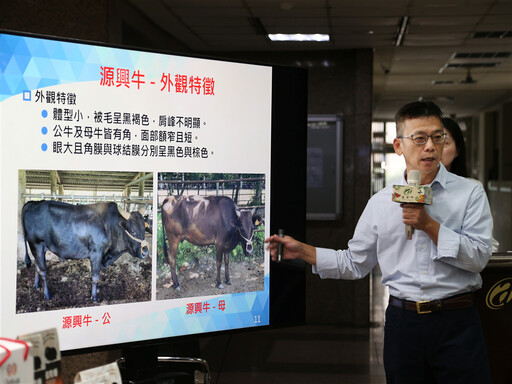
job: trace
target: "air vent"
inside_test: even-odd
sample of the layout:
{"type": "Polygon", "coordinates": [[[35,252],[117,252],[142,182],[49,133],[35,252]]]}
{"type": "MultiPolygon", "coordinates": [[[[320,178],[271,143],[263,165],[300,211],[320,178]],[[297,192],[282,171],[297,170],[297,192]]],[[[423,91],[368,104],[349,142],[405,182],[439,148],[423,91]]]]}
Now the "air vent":
{"type": "Polygon", "coordinates": [[[475,32],[472,37],[475,38],[511,38],[512,36],[512,31],[508,30],[509,31],[489,31],[475,32]]]}
{"type": "Polygon", "coordinates": [[[512,52],[503,51],[501,52],[481,52],[461,53],[455,53],[453,57],[451,58],[456,59],[484,59],[497,58],[504,59],[508,58],[512,56],[512,52]]]}
{"type": "Polygon", "coordinates": [[[452,85],[456,83],[453,81],[432,81],[432,85],[452,85]]]}
{"type": "Polygon", "coordinates": [[[456,69],[459,68],[493,68],[499,65],[500,64],[499,62],[479,63],[472,62],[470,63],[450,63],[446,65],[446,68],[456,69]]]}

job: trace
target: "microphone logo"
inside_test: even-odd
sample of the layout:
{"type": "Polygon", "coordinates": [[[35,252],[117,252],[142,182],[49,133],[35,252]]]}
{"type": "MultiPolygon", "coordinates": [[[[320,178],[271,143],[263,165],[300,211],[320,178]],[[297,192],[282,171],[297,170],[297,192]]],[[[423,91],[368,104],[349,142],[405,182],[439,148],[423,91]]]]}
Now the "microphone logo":
{"type": "MultiPolygon", "coordinates": [[[[409,203],[432,204],[432,189],[421,185],[421,175],[419,171],[415,170],[411,170],[408,175],[407,179],[408,181],[408,185],[393,185],[392,201],[400,203],[409,203]]],[[[405,226],[406,235],[407,239],[411,239],[414,232],[414,228],[407,224],[405,226]]]]}

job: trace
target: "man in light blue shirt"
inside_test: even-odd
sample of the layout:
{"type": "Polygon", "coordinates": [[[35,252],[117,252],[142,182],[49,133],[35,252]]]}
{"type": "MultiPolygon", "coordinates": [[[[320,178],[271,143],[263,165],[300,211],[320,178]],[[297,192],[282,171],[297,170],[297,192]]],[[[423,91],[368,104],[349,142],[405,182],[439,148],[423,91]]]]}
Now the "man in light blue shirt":
{"type": "Polygon", "coordinates": [[[388,383],[447,383],[491,383],[482,330],[476,309],[473,303],[473,292],[482,287],[480,273],[488,262],[492,247],[492,218],[487,198],[482,186],[448,172],[440,162],[445,140],[440,109],[432,102],[413,102],[402,107],[396,115],[397,135],[393,143],[396,154],[404,156],[407,169],[400,184],[407,184],[406,175],[412,170],[420,171],[422,184],[433,189],[433,205],[411,204],[399,204],[392,201],[392,187],[387,187],[377,193],[369,200],[346,250],[316,248],[299,242],[288,236],[281,238],[274,235],[267,240],[272,258],[276,258],[277,243],[283,244],[283,259],[300,258],[313,265],[313,271],[323,278],[356,279],[366,276],[378,262],[382,272],[382,283],[389,287],[390,301],[386,313],[384,352],[384,364],[388,383]],[[404,223],[416,229],[411,240],[406,240],[404,223]]]}

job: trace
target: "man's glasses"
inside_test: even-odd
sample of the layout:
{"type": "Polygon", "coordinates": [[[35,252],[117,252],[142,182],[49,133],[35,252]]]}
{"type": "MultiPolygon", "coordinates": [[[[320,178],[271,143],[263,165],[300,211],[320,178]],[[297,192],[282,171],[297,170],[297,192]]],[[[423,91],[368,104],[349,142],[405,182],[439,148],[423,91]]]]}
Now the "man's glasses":
{"type": "Polygon", "coordinates": [[[414,144],[419,145],[423,145],[427,143],[429,137],[431,138],[433,143],[436,144],[440,144],[444,142],[445,142],[447,133],[436,133],[431,135],[419,134],[414,134],[407,136],[399,136],[397,137],[401,139],[406,138],[410,138],[413,142],[414,144]]]}

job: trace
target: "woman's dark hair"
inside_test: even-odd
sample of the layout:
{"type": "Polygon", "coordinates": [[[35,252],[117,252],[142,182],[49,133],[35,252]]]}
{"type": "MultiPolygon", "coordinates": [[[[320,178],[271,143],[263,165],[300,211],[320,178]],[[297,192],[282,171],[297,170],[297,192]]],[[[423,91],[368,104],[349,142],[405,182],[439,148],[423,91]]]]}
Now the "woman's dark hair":
{"type": "Polygon", "coordinates": [[[468,177],[466,162],[466,154],[464,137],[462,131],[457,122],[450,118],[443,118],[442,121],[443,127],[449,132],[455,143],[456,148],[458,156],[452,161],[450,171],[451,172],[460,176],[464,177],[468,177]]]}

